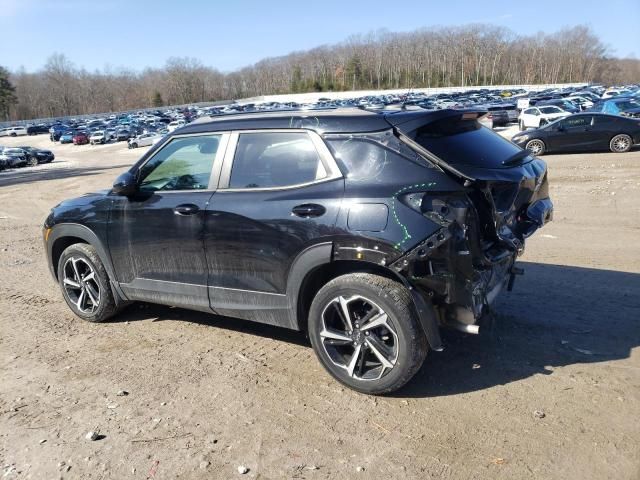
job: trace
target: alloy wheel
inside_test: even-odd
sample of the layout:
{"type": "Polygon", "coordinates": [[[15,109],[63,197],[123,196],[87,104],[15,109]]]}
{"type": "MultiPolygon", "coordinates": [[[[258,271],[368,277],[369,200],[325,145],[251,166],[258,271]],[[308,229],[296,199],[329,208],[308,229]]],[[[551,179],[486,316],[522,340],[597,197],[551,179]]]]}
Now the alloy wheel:
{"type": "Polygon", "coordinates": [[[97,280],[95,271],[91,265],[84,259],[80,257],[70,257],[65,263],[63,269],[63,282],[65,293],[69,299],[81,313],[90,314],[94,313],[99,306],[100,302],[100,286],[97,280]]]}
{"type": "Polygon", "coordinates": [[[331,362],[338,367],[345,369],[350,377],[360,380],[376,380],[381,378],[394,368],[398,357],[398,339],[396,329],[389,315],[371,300],[359,295],[355,295],[348,298],[341,296],[333,299],[327,304],[322,312],[322,329],[319,334],[324,349],[331,362]]]}
{"type": "Polygon", "coordinates": [[[532,140],[526,144],[526,149],[534,155],[540,155],[544,150],[544,144],[539,140],[532,140]]]}
{"type": "Polygon", "coordinates": [[[624,136],[625,135],[621,135],[615,137],[612,142],[612,149],[616,152],[623,152],[627,151],[630,145],[630,141],[629,141],[628,137],[624,136]]]}

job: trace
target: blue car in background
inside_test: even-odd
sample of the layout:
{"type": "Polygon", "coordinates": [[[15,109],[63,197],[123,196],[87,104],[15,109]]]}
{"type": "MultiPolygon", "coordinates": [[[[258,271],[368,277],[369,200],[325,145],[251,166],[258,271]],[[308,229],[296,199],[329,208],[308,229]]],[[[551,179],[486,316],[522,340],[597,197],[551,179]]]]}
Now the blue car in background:
{"type": "Polygon", "coordinates": [[[596,103],[590,110],[591,111],[604,113],[614,115],[619,115],[640,118],[640,99],[630,96],[626,96],[624,97],[617,97],[596,103]]]}
{"type": "Polygon", "coordinates": [[[66,131],[60,135],[59,140],[61,144],[72,143],[73,141],[74,132],[72,131],[66,131]]]}
{"type": "Polygon", "coordinates": [[[49,128],[50,140],[53,141],[57,141],[59,140],[61,135],[69,130],[70,127],[68,125],[60,124],[54,124],[49,128]]]}

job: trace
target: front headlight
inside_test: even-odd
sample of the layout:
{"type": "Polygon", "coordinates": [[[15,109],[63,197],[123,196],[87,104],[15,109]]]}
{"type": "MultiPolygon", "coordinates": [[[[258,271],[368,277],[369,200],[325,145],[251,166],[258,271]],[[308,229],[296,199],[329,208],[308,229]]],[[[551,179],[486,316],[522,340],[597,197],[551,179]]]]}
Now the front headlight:
{"type": "Polygon", "coordinates": [[[525,135],[516,136],[512,138],[512,141],[515,143],[523,142],[527,141],[530,137],[530,136],[525,134],[525,135]]]}

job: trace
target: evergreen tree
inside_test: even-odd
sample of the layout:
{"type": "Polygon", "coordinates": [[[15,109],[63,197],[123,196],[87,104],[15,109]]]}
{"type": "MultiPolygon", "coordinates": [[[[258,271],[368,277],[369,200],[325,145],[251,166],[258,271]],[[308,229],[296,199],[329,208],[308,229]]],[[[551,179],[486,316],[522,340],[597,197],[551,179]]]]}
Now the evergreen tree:
{"type": "Polygon", "coordinates": [[[0,65],[0,117],[8,121],[11,106],[17,103],[17,98],[15,92],[15,88],[9,80],[9,71],[0,65]]]}

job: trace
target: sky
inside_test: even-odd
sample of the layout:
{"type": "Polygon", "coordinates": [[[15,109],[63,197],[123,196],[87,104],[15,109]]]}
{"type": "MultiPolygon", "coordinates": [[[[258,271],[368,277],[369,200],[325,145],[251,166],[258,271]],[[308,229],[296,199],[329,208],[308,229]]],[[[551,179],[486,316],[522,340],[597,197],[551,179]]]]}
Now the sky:
{"type": "Polygon", "coordinates": [[[195,57],[208,66],[227,72],[252,64],[262,59],[343,41],[351,35],[384,29],[399,32],[434,26],[458,26],[471,23],[485,23],[507,27],[520,34],[549,33],[578,24],[585,24],[591,27],[615,56],[640,58],[640,0],[608,0],[604,3],[568,0],[500,0],[485,2],[474,0],[434,0],[374,1],[324,0],[318,1],[236,0],[0,0],[0,65],[15,71],[23,66],[28,72],[40,69],[52,53],[63,53],[77,66],[88,70],[125,68],[137,70],[163,66],[169,57],[195,57]]]}

